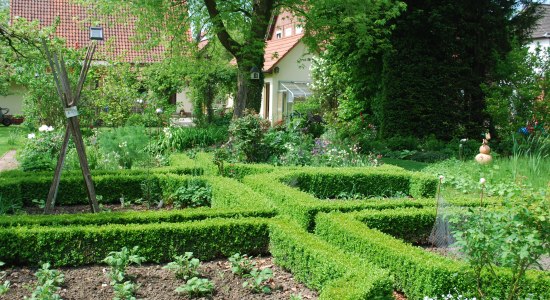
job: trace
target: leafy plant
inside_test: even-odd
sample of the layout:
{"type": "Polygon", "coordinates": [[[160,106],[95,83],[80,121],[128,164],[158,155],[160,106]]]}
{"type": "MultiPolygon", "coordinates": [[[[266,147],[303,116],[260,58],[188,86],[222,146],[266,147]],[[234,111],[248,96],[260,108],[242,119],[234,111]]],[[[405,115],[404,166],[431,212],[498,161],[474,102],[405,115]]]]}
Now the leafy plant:
{"type": "Polygon", "coordinates": [[[22,203],[13,199],[0,195],[0,215],[7,214],[14,214],[18,212],[22,207],[22,203]]]}
{"type": "Polygon", "coordinates": [[[257,293],[261,292],[266,294],[271,292],[271,288],[267,285],[265,283],[273,278],[273,271],[269,268],[267,268],[260,270],[257,268],[253,268],[250,272],[250,274],[244,275],[250,279],[243,283],[243,287],[249,287],[253,292],[257,293]]]}
{"type": "Polygon", "coordinates": [[[240,253],[237,253],[229,257],[229,261],[231,264],[231,269],[232,273],[241,276],[248,274],[254,269],[255,265],[255,263],[245,254],[241,255],[240,253]]]}
{"type": "Polygon", "coordinates": [[[24,297],[25,300],[61,300],[61,297],[56,293],[60,288],[64,281],[64,275],[60,272],[56,270],[50,270],[50,263],[44,263],[41,268],[35,274],[38,280],[38,285],[32,293],[30,298],[24,297]]]}
{"type": "Polygon", "coordinates": [[[466,255],[478,279],[477,287],[480,297],[484,296],[480,278],[483,271],[487,270],[492,275],[494,280],[503,281],[494,270],[495,266],[509,267],[512,274],[510,282],[503,282],[503,286],[509,286],[506,299],[516,299],[520,292],[527,268],[531,266],[539,266],[538,261],[541,255],[548,253],[550,244],[550,203],[544,193],[538,195],[530,193],[526,195],[519,201],[505,201],[502,210],[471,209],[461,218],[455,222],[459,229],[455,232],[456,244],[466,255]]]}
{"type": "Polygon", "coordinates": [[[212,191],[210,186],[203,180],[192,179],[187,181],[186,185],[180,187],[172,194],[171,199],[173,200],[174,206],[178,208],[187,207],[191,207],[210,206],[211,201],[212,197],[212,191]]]}
{"type": "Polygon", "coordinates": [[[199,275],[198,269],[200,265],[199,259],[193,257],[193,252],[185,252],[184,256],[175,256],[174,259],[175,261],[167,264],[164,268],[174,272],[177,278],[186,280],[192,277],[195,277],[199,275]]]}
{"type": "Polygon", "coordinates": [[[117,283],[113,285],[114,295],[113,300],[136,300],[136,297],[134,295],[138,287],[138,285],[130,281],[126,281],[122,283],[117,283]]]}
{"type": "Polygon", "coordinates": [[[146,132],[144,127],[140,126],[134,126],[130,127],[122,127],[100,132],[98,139],[99,147],[103,155],[113,155],[119,168],[131,169],[133,165],[148,159],[148,155],[144,149],[146,149],[150,138],[146,132]]]}
{"type": "Polygon", "coordinates": [[[111,285],[123,283],[126,278],[126,268],[132,263],[139,265],[146,259],[138,255],[138,248],[137,246],[130,250],[125,247],[122,248],[121,251],[117,252],[114,251],[109,253],[109,254],[103,261],[111,267],[108,275],[111,280],[111,285]]]}
{"type": "Polygon", "coordinates": [[[262,141],[266,132],[267,132],[270,126],[269,121],[262,118],[258,114],[248,113],[243,117],[233,120],[229,127],[229,133],[231,134],[232,144],[240,161],[249,162],[258,162],[265,161],[268,155],[265,150],[265,145],[262,141]]]}
{"type": "Polygon", "coordinates": [[[140,185],[142,192],[142,200],[146,203],[147,207],[148,208],[149,208],[155,205],[161,198],[161,191],[157,180],[149,176],[151,174],[147,174],[148,178],[144,179],[140,184],[140,185]]]}
{"type": "Polygon", "coordinates": [[[192,298],[203,296],[207,296],[212,294],[214,287],[213,283],[209,279],[194,277],[189,279],[185,284],[179,287],[175,291],[178,293],[186,293],[192,298]]]}
{"type": "MultiPolygon", "coordinates": [[[[10,281],[5,280],[3,284],[0,284],[0,295],[2,295],[8,292],[10,285],[10,281]]],[[[0,271],[0,281],[4,279],[6,277],[6,273],[4,271],[0,271]]],[[[0,267],[4,265],[4,263],[0,261],[0,267]]]]}
{"type": "Polygon", "coordinates": [[[303,299],[301,294],[291,294],[289,300],[301,300],[303,299]]]}

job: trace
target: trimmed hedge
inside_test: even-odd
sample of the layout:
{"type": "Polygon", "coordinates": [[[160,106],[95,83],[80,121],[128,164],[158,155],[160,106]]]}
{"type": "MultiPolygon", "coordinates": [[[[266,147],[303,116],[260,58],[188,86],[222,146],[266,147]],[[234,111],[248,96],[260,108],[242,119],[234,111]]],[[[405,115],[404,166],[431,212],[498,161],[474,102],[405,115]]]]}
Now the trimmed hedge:
{"type": "Polygon", "coordinates": [[[27,226],[53,226],[96,225],[119,224],[139,224],[162,223],[176,223],[209,219],[214,218],[240,218],[247,217],[270,218],[275,216],[275,210],[228,209],[193,208],[195,209],[164,211],[138,211],[114,212],[91,214],[41,215],[27,215],[3,216],[0,220],[0,227],[27,226]]]}
{"type": "MultiPolygon", "coordinates": [[[[247,186],[232,179],[216,177],[194,177],[172,174],[154,174],[130,176],[105,175],[93,177],[97,195],[103,196],[101,203],[120,203],[120,197],[130,200],[142,198],[142,191],[141,184],[146,180],[158,187],[164,199],[169,198],[176,189],[186,183],[190,178],[204,180],[212,186],[213,194],[212,207],[221,208],[233,207],[238,208],[268,210],[274,207],[266,200],[264,196],[255,192],[247,186]]],[[[29,177],[27,178],[17,178],[9,180],[0,181],[0,194],[3,198],[20,203],[24,206],[33,206],[32,199],[39,199],[46,200],[52,179],[41,177],[29,177]]],[[[59,205],[88,204],[84,183],[81,177],[62,177],[56,202],[59,205]]]]}
{"type": "Polygon", "coordinates": [[[365,262],[356,256],[344,254],[336,247],[332,246],[286,220],[273,220],[270,226],[270,251],[275,260],[276,264],[290,270],[296,279],[303,282],[310,287],[321,291],[319,299],[336,300],[383,299],[392,299],[392,278],[387,271],[365,262]]]}
{"type": "MultiPolygon", "coordinates": [[[[390,222],[404,218],[411,211],[404,211],[401,216],[399,212],[383,211],[395,215],[383,218],[381,212],[371,211],[359,212],[361,213],[349,214],[334,213],[328,214],[318,214],[316,221],[316,234],[330,243],[352,253],[358,254],[381,267],[389,269],[395,277],[397,289],[402,290],[409,299],[421,299],[425,296],[436,296],[457,290],[467,296],[472,296],[476,288],[476,281],[473,273],[465,262],[457,261],[414,247],[391,236],[374,229],[369,228],[370,222],[379,221],[376,226],[390,228],[392,223],[381,225],[384,219],[390,222]],[[366,221],[367,225],[358,220],[359,219],[366,221]]],[[[528,271],[522,292],[522,298],[541,299],[550,299],[550,279],[547,273],[538,271],[528,271]],[[540,298],[528,297],[529,294],[533,294],[540,298]]],[[[508,286],[495,281],[485,273],[483,282],[487,298],[495,297],[501,300],[508,286]]],[[[502,278],[509,278],[510,274],[506,269],[496,269],[497,274],[502,278]]],[[[419,215],[430,214],[430,211],[420,211],[419,215]]],[[[408,226],[415,226],[412,220],[408,226]]],[[[424,221],[420,218],[421,227],[424,221]]],[[[396,226],[405,227],[402,223],[396,226]]]]}
{"type": "Polygon", "coordinates": [[[0,261],[16,265],[37,265],[43,262],[50,262],[56,266],[75,266],[98,263],[111,251],[118,251],[124,246],[128,247],[139,246],[140,255],[144,256],[147,262],[154,262],[158,263],[170,261],[174,256],[190,251],[203,260],[209,260],[219,257],[227,257],[237,252],[252,254],[266,254],[269,240],[268,221],[264,219],[247,218],[249,219],[214,219],[184,223],[137,224],[123,225],[93,226],[49,227],[13,227],[0,229],[0,261]]]}
{"type": "Polygon", "coordinates": [[[270,200],[280,213],[288,215],[304,228],[313,231],[315,215],[319,212],[341,211],[345,212],[369,209],[384,209],[402,207],[417,207],[432,206],[437,203],[432,199],[412,199],[406,198],[384,199],[348,200],[320,200],[311,194],[292,187],[311,182],[311,186],[318,187],[322,191],[330,188],[345,191],[345,187],[349,187],[351,179],[362,182],[369,186],[376,186],[376,180],[385,175],[389,181],[394,180],[402,186],[410,186],[411,181],[423,182],[423,184],[417,184],[425,187],[432,186],[435,193],[437,180],[428,178],[424,175],[405,171],[399,168],[387,166],[383,168],[342,168],[338,169],[322,168],[288,171],[280,171],[243,177],[243,182],[257,192],[262,193],[270,200]]]}
{"type": "Polygon", "coordinates": [[[219,175],[236,179],[240,181],[246,176],[250,175],[268,173],[275,171],[276,167],[272,165],[264,164],[259,164],[229,163],[225,163],[223,173],[225,174],[220,174],[219,169],[216,175],[219,175]]]}

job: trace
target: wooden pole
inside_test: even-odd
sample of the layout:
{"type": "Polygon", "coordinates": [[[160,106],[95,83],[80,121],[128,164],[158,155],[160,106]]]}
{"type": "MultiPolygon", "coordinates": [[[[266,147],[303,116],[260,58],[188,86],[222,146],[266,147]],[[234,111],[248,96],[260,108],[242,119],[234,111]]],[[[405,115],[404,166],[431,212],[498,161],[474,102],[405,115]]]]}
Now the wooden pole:
{"type": "MultiPolygon", "coordinates": [[[[96,198],[95,190],[85,151],[85,147],[80,129],[78,117],[78,113],[74,114],[66,114],[68,121],[63,143],[51,186],[49,191],[48,198],[46,203],[45,212],[48,213],[53,209],[57,195],[63,166],[65,160],[70,134],[72,134],[80,164],[87,191],[87,194],[92,212],[99,212],[99,205],[96,198]]],[[[95,41],[87,52],[80,75],[78,83],[73,93],[63,57],[58,58],[57,53],[50,53],[49,48],[45,40],[42,43],[45,55],[51,67],[58,94],[60,98],[62,105],[65,109],[74,108],[76,112],[76,106],[80,96],[96,47],[95,41]]]]}

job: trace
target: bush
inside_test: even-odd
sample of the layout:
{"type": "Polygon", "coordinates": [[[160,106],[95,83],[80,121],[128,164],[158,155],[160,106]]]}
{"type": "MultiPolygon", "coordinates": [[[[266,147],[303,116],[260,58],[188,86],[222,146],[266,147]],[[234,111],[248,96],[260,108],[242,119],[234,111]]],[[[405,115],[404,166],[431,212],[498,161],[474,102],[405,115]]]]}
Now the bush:
{"type": "Polygon", "coordinates": [[[145,130],[144,126],[133,126],[131,127],[123,127],[115,128],[102,132],[98,137],[98,142],[100,149],[104,155],[113,155],[115,160],[119,167],[127,169],[131,169],[133,165],[139,162],[144,161],[149,159],[149,155],[145,150],[149,143],[150,138],[145,130]]]}
{"type": "Polygon", "coordinates": [[[361,258],[351,255],[342,253],[340,249],[325,242],[296,226],[289,220],[279,220],[272,223],[270,227],[270,252],[280,266],[291,271],[296,279],[303,282],[308,286],[321,291],[319,299],[333,300],[380,299],[392,299],[392,280],[387,271],[365,262],[361,258]]]}
{"type": "MultiPolygon", "coordinates": [[[[360,213],[344,215],[340,213],[326,214],[318,214],[316,221],[316,234],[326,241],[343,249],[367,258],[371,262],[389,270],[396,280],[396,288],[403,291],[409,299],[423,299],[424,296],[445,294],[453,290],[464,291],[464,296],[469,297],[475,293],[476,287],[475,275],[469,269],[466,263],[441,256],[410,245],[375,229],[371,229],[371,220],[379,220],[378,224],[374,223],[373,227],[392,228],[395,217],[386,218],[390,223],[383,224],[383,217],[377,217],[387,212],[364,211],[360,213]],[[365,218],[366,225],[360,221],[355,218],[365,218]]],[[[520,298],[541,299],[548,299],[550,295],[550,280],[541,271],[528,271],[520,298]],[[531,294],[535,296],[527,296],[531,294]]],[[[491,298],[504,299],[504,294],[509,286],[493,280],[489,273],[483,273],[483,285],[487,287],[485,296],[491,298]]],[[[495,272],[502,278],[510,278],[509,270],[497,268],[495,272]]],[[[415,228],[415,221],[411,220],[407,223],[411,228],[415,228]]],[[[417,218],[420,222],[419,227],[425,227],[423,218],[417,218]]],[[[419,211],[419,214],[426,214],[426,211],[419,211]]],[[[433,215],[433,210],[427,214],[433,215]]]]}
{"type": "Polygon", "coordinates": [[[181,151],[194,148],[204,148],[224,143],[228,138],[228,126],[220,126],[212,125],[205,127],[170,127],[164,129],[164,133],[161,137],[160,143],[162,150],[181,151]]]}
{"type": "Polygon", "coordinates": [[[226,257],[236,252],[256,254],[266,254],[269,237],[267,220],[250,218],[248,219],[216,219],[184,223],[162,223],[96,226],[40,227],[13,227],[0,229],[0,260],[10,264],[21,265],[36,265],[43,261],[49,261],[58,266],[76,266],[99,263],[114,249],[139,246],[139,255],[146,258],[145,262],[169,262],[174,256],[187,251],[191,251],[201,259],[212,259],[220,257],[226,257]]]}
{"type": "Polygon", "coordinates": [[[248,162],[261,162],[266,160],[269,156],[269,151],[263,142],[264,136],[270,126],[269,121],[258,116],[260,115],[248,113],[243,117],[233,120],[229,127],[229,133],[231,134],[232,142],[231,140],[232,146],[237,156],[239,161],[248,162]]]}
{"type": "Polygon", "coordinates": [[[19,162],[20,160],[22,170],[27,171],[42,171],[47,170],[49,171],[54,170],[63,141],[63,133],[60,131],[44,131],[34,134],[33,132],[34,138],[28,138],[19,156],[19,162]]]}

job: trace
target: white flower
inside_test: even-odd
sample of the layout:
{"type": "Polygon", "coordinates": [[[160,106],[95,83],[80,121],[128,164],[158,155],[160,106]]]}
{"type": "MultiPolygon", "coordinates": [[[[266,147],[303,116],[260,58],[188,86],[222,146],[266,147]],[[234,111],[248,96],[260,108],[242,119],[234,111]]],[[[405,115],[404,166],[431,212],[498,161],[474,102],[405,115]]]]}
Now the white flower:
{"type": "Polygon", "coordinates": [[[51,126],[50,126],[48,127],[47,127],[46,131],[49,132],[53,131],[55,129],[51,126]]]}
{"type": "Polygon", "coordinates": [[[485,178],[480,178],[480,182],[479,180],[480,184],[485,184],[486,180],[485,178]]]}
{"type": "Polygon", "coordinates": [[[35,138],[35,134],[33,133],[29,133],[31,134],[28,134],[27,138],[28,136],[28,139],[32,139],[35,138]]]}
{"type": "Polygon", "coordinates": [[[44,124],[45,125],[40,126],[38,130],[41,132],[47,131],[49,128],[48,126],[44,124]]]}
{"type": "Polygon", "coordinates": [[[157,114],[163,113],[163,109],[162,108],[158,108],[155,110],[157,114]]]}
{"type": "Polygon", "coordinates": [[[466,138],[464,138],[460,140],[460,143],[464,143],[468,141],[468,139],[466,138]]]}
{"type": "Polygon", "coordinates": [[[439,178],[441,180],[443,180],[445,177],[442,175],[440,175],[439,178]]]}

